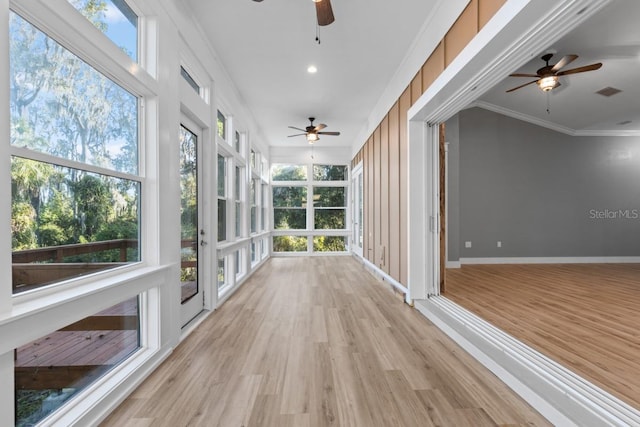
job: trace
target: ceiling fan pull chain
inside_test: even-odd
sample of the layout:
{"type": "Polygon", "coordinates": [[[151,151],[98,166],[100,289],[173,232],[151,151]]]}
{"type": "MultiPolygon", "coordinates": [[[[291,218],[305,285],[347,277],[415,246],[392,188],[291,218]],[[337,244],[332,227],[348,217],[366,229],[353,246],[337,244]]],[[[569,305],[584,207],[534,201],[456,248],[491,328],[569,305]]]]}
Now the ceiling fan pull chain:
{"type": "Polygon", "coordinates": [[[546,100],[547,106],[546,110],[547,114],[550,114],[550,94],[548,90],[546,93],[546,100]]]}
{"type": "Polygon", "coordinates": [[[320,28],[318,24],[316,24],[316,36],[315,41],[319,44],[321,44],[320,35],[320,28]]]}

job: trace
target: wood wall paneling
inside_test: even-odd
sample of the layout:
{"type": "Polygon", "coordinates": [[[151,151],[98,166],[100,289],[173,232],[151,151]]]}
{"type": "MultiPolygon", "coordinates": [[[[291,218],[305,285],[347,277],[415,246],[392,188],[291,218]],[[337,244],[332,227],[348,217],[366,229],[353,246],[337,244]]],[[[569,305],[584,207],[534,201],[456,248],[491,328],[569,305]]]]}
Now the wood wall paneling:
{"type": "Polygon", "coordinates": [[[364,229],[364,256],[373,263],[380,266],[375,252],[379,254],[383,242],[388,243],[387,272],[402,284],[408,286],[408,162],[407,113],[410,107],[428,88],[500,8],[507,0],[471,0],[468,5],[421,68],[385,118],[387,128],[386,151],[387,166],[382,169],[381,152],[381,123],[356,156],[353,165],[357,164],[360,158],[363,162],[365,220],[364,229]],[[388,219],[383,222],[381,213],[382,201],[381,185],[383,181],[388,183],[388,219]],[[383,237],[382,222],[388,229],[388,238],[383,237]],[[385,178],[380,177],[384,169],[386,174],[385,178]]]}
{"type": "Polygon", "coordinates": [[[422,81],[421,70],[419,70],[412,80],[410,84],[411,100],[411,106],[415,103],[423,93],[422,86],[422,81]]]}
{"type": "Polygon", "coordinates": [[[400,155],[400,257],[400,283],[406,286],[408,282],[408,201],[408,125],[407,114],[411,104],[411,95],[410,90],[408,87],[399,98],[399,113],[400,137],[399,141],[400,155]]]}
{"type": "Polygon", "coordinates": [[[445,52],[445,63],[447,67],[478,32],[478,0],[471,0],[465,9],[445,36],[444,42],[445,52]]]}
{"type": "Polygon", "coordinates": [[[441,41],[423,66],[421,71],[422,79],[422,88],[423,93],[437,78],[441,74],[445,68],[444,44],[441,41]]]}
{"type": "Polygon", "coordinates": [[[400,147],[399,102],[395,102],[388,115],[389,166],[389,247],[388,251],[389,269],[390,276],[400,282],[400,237],[401,233],[400,226],[401,219],[400,214],[400,147]]]}
{"type": "Polygon", "coordinates": [[[479,0],[478,9],[478,31],[483,28],[486,24],[504,4],[507,0],[479,0]]]}
{"type": "Polygon", "coordinates": [[[373,152],[374,162],[373,166],[374,172],[374,191],[375,195],[374,210],[374,247],[373,254],[374,264],[379,267],[381,267],[380,255],[382,254],[381,249],[382,244],[381,239],[381,212],[382,208],[381,201],[381,149],[380,126],[378,126],[373,134],[373,152]]]}
{"type": "Polygon", "coordinates": [[[389,236],[390,232],[389,217],[389,135],[388,130],[389,126],[388,114],[381,123],[380,127],[381,167],[380,171],[381,175],[381,189],[380,193],[381,201],[381,253],[378,259],[382,266],[382,270],[388,274],[389,272],[389,236]]]}

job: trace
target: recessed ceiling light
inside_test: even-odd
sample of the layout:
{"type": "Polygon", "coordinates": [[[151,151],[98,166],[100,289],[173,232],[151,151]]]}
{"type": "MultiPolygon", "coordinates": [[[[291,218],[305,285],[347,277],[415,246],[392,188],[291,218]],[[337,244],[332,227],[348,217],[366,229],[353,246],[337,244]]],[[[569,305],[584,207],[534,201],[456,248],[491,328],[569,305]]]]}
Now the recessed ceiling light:
{"type": "Polygon", "coordinates": [[[308,73],[314,74],[315,73],[318,71],[316,66],[312,65],[310,65],[307,69],[308,73]]]}

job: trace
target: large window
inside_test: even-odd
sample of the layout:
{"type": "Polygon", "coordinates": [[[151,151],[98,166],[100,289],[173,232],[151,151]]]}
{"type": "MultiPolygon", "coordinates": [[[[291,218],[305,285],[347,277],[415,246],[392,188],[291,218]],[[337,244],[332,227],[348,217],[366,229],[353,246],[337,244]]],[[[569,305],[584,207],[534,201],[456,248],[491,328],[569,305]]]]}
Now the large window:
{"type": "Polygon", "coordinates": [[[138,29],[138,18],[131,8],[122,0],[103,0],[99,2],[88,0],[67,0],[96,27],[105,34],[108,38],[134,60],[132,61],[137,61],[138,55],[137,37],[138,29]]]}
{"type": "Polygon", "coordinates": [[[282,164],[272,166],[273,224],[274,228],[273,247],[274,252],[343,252],[347,250],[347,211],[348,167],[344,165],[302,165],[282,164]],[[309,179],[308,170],[312,170],[311,179],[309,179]],[[304,234],[300,233],[304,229],[304,234]]]}
{"type": "Polygon", "coordinates": [[[218,206],[218,220],[217,235],[218,241],[223,241],[227,239],[227,205],[226,166],[227,162],[225,157],[219,154],[218,156],[217,169],[217,184],[218,206]]]}
{"type": "Polygon", "coordinates": [[[33,341],[15,349],[15,390],[16,426],[33,426],[57,409],[100,377],[125,359],[139,348],[140,344],[138,297],[134,297],[33,341]]]}
{"type": "Polygon", "coordinates": [[[283,230],[306,229],[307,207],[307,188],[303,186],[278,186],[274,185],[272,188],[273,192],[274,222],[274,229],[279,230],[283,230]]]}
{"type": "Polygon", "coordinates": [[[12,178],[11,206],[12,212],[13,290],[20,292],[65,279],[119,266],[140,260],[139,236],[141,179],[138,174],[138,98],[73,54],[14,12],[10,13],[10,140],[12,148],[11,170],[12,178]]]}
{"type": "Polygon", "coordinates": [[[225,115],[219,110],[217,112],[217,134],[221,139],[226,141],[227,137],[227,120],[225,115]]]}
{"type": "Polygon", "coordinates": [[[243,217],[242,204],[242,190],[245,181],[244,176],[243,169],[237,166],[235,168],[234,188],[235,200],[235,236],[239,238],[242,234],[243,217]]]}
{"type": "Polygon", "coordinates": [[[313,190],[314,226],[315,229],[345,229],[346,225],[346,187],[318,187],[314,186],[313,190]]]}

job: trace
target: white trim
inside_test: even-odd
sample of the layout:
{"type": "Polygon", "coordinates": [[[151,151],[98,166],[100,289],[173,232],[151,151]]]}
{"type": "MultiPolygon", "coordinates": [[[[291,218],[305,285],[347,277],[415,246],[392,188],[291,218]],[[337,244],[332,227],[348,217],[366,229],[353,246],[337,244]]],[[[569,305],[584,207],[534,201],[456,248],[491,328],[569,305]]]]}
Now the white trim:
{"type": "Polygon", "coordinates": [[[395,288],[405,294],[407,298],[407,302],[410,302],[409,297],[409,292],[408,288],[404,286],[368,260],[356,254],[352,255],[364,264],[370,271],[372,273],[380,278],[384,281],[389,283],[395,288]]]}
{"type": "Polygon", "coordinates": [[[500,264],[575,264],[598,263],[640,263],[640,256],[603,256],[601,257],[516,257],[494,258],[460,258],[459,264],[463,265],[500,264]]]}
{"type": "MultiPolygon", "coordinates": [[[[414,153],[422,153],[437,142],[437,133],[427,132],[415,138],[413,131],[419,129],[418,125],[425,122],[435,124],[443,122],[479,97],[510,72],[527,62],[552,42],[566,34],[612,0],[510,0],[505,3],[409,110],[409,160],[410,187],[415,189],[410,200],[410,229],[409,286],[412,292],[425,286],[426,273],[420,276],[420,267],[414,264],[429,261],[437,268],[438,253],[429,254],[429,212],[425,209],[438,187],[438,180],[433,180],[429,188],[419,187],[424,181],[425,163],[413,161],[414,153]]],[[[598,393],[586,391],[584,384],[576,380],[569,381],[556,366],[548,363],[533,363],[531,354],[523,350],[522,344],[474,319],[464,316],[458,310],[455,316],[442,310],[434,301],[447,302],[446,298],[433,297],[420,303],[427,307],[417,307],[475,357],[490,368],[533,406],[558,425],[625,425],[622,418],[615,418],[613,414],[622,412],[617,402],[604,399],[598,393]],[[443,315],[439,319],[433,312],[439,312],[443,315]],[[504,366],[514,368],[507,371],[504,366]]],[[[628,418],[636,421],[628,424],[640,425],[640,418],[634,414],[628,418]]]]}
{"type": "Polygon", "coordinates": [[[461,268],[461,261],[446,261],[445,266],[447,268],[453,268],[458,269],[456,268],[461,268]]]}
{"type": "Polygon", "coordinates": [[[501,7],[492,18],[413,105],[409,110],[408,117],[412,120],[428,121],[434,123],[443,122],[476,99],[498,83],[505,75],[523,65],[554,41],[566,34],[598,11],[612,0],[539,0],[534,2],[527,0],[510,0],[501,7]]]}
{"type": "Polygon", "coordinates": [[[612,395],[599,388],[533,349],[527,346],[470,312],[443,297],[434,297],[427,300],[416,301],[415,307],[425,316],[535,408],[552,423],[563,426],[619,426],[640,425],[640,412],[612,395]]]}
{"type": "Polygon", "coordinates": [[[523,121],[561,133],[572,136],[596,136],[613,137],[640,136],[640,130],[578,130],[557,124],[550,121],[539,118],[480,100],[476,100],[469,105],[468,108],[477,107],[523,121]]]}
{"type": "Polygon", "coordinates": [[[87,283],[67,289],[60,290],[51,294],[39,295],[35,298],[19,303],[15,301],[12,312],[0,319],[0,334],[3,338],[0,342],[0,354],[10,351],[52,332],[109,307],[153,288],[167,286],[168,266],[146,267],[124,272],[115,276],[95,278],[87,283]]]}

